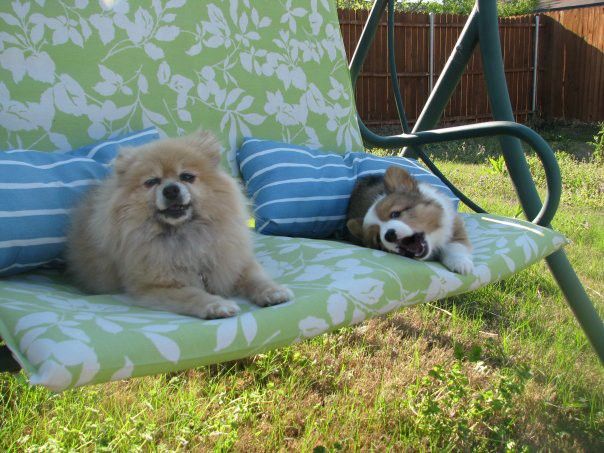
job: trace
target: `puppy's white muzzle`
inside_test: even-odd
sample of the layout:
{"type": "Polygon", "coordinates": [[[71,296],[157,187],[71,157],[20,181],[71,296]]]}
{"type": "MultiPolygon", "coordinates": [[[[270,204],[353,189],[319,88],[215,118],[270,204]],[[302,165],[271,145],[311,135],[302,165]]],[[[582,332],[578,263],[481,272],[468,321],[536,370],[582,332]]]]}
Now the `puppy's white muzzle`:
{"type": "Polygon", "coordinates": [[[415,232],[412,228],[403,221],[393,219],[386,222],[380,222],[380,237],[383,247],[388,251],[406,256],[413,257],[420,260],[425,260],[430,258],[432,254],[432,248],[430,239],[422,233],[415,232]]]}

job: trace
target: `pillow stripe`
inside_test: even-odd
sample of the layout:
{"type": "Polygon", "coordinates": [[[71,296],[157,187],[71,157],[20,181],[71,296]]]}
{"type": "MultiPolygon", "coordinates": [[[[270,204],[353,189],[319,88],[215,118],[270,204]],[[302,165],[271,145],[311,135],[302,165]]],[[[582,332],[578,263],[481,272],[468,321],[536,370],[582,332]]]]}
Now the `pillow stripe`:
{"type": "MultiPolygon", "coordinates": [[[[117,140],[109,140],[92,147],[86,157],[96,160],[98,162],[102,162],[107,158],[113,160],[117,155],[114,150],[116,145],[125,144],[128,146],[135,146],[149,142],[158,138],[158,131],[153,127],[137,133],[132,134],[117,140]],[[101,150],[108,150],[106,157],[104,152],[102,155],[97,156],[101,150]]],[[[87,148],[82,148],[78,151],[84,150],[87,148]]]]}
{"type": "Polygon", "coordinates": [[[0,271],[3,275],[10,275],[28,271],[42,266],[47,267],[55,266],[56,267],[63,267],[64,261],[59,259],[43,260],[39,260],[39,256],[60,256],[65,248],[65,242],[60,243],[46,244],[36,246],[22,247],[18,249],[0,249],[4,253],[12,255],[13,264],[5,267],[0,271]]]}
{"type": "Polygon", "coordinates": [[[8,211],[0,211],[0,218],[7,217],[13,218],[33,216],[42,215],[65,214],[70,214],[71,209],[38,209],[36,210],[8,211]]]}
{"type": "Polygon", "coordinates": [[[297,223],[308,223],[317,221],[330,220],[340,220],[345,219],[346,215],[336,215],[334,216],[318,216],[310,217],[288,218],[275,218],[270,220],[274,222],[280,224],[297,223]]]}
{"type": "Polygon", "coordinates": [[[21,240],[0,241],[0,248],[8,248],[20,246],[38,245],[59,243],[67,241],[65,237],[44,237],[40,238],[21,240]]]}
{"type": "Polygon", "coordinates": [[[268,201],[263,204],[256,207],[255,210],[259,210],[264,207],[272,204],[288,202],[304,202],[308,201],[331,200],[344,199],[348,198],[351,194],[345,194],[343,195],[321,196],[300,197],[292,198],[284,198],[268,201]]]}
{"type": "Polygon", "coordinates": [[[352,152],[341,155],[333,153],[325,153],[300,146],[256,139],[244,139],[243,144],[236,156],[247,191],[255,206],[254,211],[257,231],[266,234],[310,237],[314,238],[329,237],[344,227],[349,198],[357,177],[384,173],[389,166],[396,165],[401,166],[420,181],[429,183],[448,197],[454,205],[459,201],[442,181],[413,159],[393,157],[384,158],[361,152],[352,152]]]}
{"type": "Polygon", "coordinates": [[[66,165],[75,162],[87,162],[90,160],[86,158],[75,158],[72,159],[61,161],[49,164],[37,165],[26,162],[20,161],[15,161],[3,160],[1,165],[13,165],[26,166],[31,168],[40,169],[48,169],[57,167],[62,165],[66,165]]]}
{"type": "Polygon", "coordinates": [[[269,154],[273,154],[281,152],[287,152],[294,151],[306,155],[311,158],[314,159],[336,158],[338,161],[342,161],[342,156],[337,154],[331,154],[327,153],[323,154],[313,154],[313,153],[295,148],[273,148],[257,153],[248,157],[239,164],[240,170],[251,161],[257,158],[265,156],[269,154]]]}
{"type": "Polygon", "coordinates": [[[356,180],[356,177],[340,177],[336,178],[307,178],[289,179],[281,181],[277,181],[270,183],[258,188],[258,190],[252,194],[253,199],[258,193],[267,188],[273,187],[278,185],[291,184],[295,187],[295,185],[302,183],[308,183],[315,184],[319,182],[327,183],[345,181],[352,181],[356,180]]]}
{"type": "Polygon", "coordinates": [[[315,170],[333,167],[334,168],[351,168],[347,166],[340,164],[327,164],[318,166],[310,164],[299,164],[284,163],[280,164],[275,164],[271,166],[266,167],[252,174],[248,180],[250,182],[257,177],[265,173],[273,170],[279,168],[293,169],[294,168],[298,169],[301,168],[310,168],[315,170]]]}
{"type": "MultiPolygon", "coordinates": [[[[311,184],[315,184],[319,182],[324,183],[339,183],[343,181],[355,181],[359,177],[381,174],[385,173],[385,170],[368,170],[370,171],[361,172],[355,177],[323,178],[307,178],[289,179],[281,181],[275,181],[259,188],[254,193],[248,193],[253,202],[263,190],[280,185],[291,185],[287,189],[287,193],[297,192],[298,190],[302,191],[306,191],[307,189],[301,187],[300,184],[310,183],[311,184]]],[[[430,180],[429,183],[434,187],[440,188],[448,194],[448,187],[443,184],[437,184],[430,180]]],[[[340,183],[337,188],[331,190],[337,190],[340,188],[345,191],[348,197],[350,196],[350,192],[347,187],[343,187],[340,183]]],[[[449,196],[449,198],[453,203],[457,203],[459,201],[457,197],[453,196],[449,196]]],[[[434,175],[423,175],[423,174],[418,177],[431,177],[434,175]]],[[[257,210],[261,206],[254,208],[257,210]]],[[[293,200],[297,202],[302,200],[293,200]]],[[[322,198],[326,200],[330,198],[322,198]]],[[[277,198],[276,200],[281,200],[277,198]]],[[[262,205],[263,207],[266,203],[262,205]]]]}
{"type": "Polygon", "coordinates": [[[34,269],[39,267],[56,261],[56,265],[64,262],[61,260],[54,260],[52,261],[44,261],[24,263],[15,263],[9,266],[0,269],[0,274],[8,273],[8,271],[13,271],[9,274],[15,274],[14,269],[19,269],[18,273],[34,269]]]}
{"type": "Polygon", "coordinates": [[[23,189],[27,190],[32,189],[63,188],[72,188],[77,187],[98,185],[100,181],[95,179],[86,179],[82,180],[77,180],[69,182],[58,181],[54,181],[46,183],[31,182],[29,183],[0,183],[0,190],[6,190],[23,189]]]}
{"type": "Polygon", "coordinates": [[[0,276],[6,276],[51,263],[58,263],[66,242],[66,232],[72,208],[86,191],[99,184],[111,170],[110,164],[118,154],[120,146],[137,146],[159,138],[159,134],[154,127],[67,152],[43,152],[28,150],[12,150],[0,153],[0,239],[0,276]]]}
{"type": "MultiPolygon", "coordinates": [[[[240,165],[240,170],[243,171],[243,167],[255,158],[263,157],[274,152],[283,151],[294,151],[297,155],[293,160],[300,155],[304,154],[313,159],[331,157],[336,158],[336,163],[330,164],[325,164],[322,166],[318,166],[310,164],[296,164],[301,167],[323,168],[329,166],[341,167],[342,168],[351,169],[355,164],[366,161],[374,163],[382,167],[384,161],[391,162],[402,167],[420,169],[425,172],[424,168],[412,162],[399,161],[392,159],[384,158],[380,160],[370,156],[368,157],[353,157],[353,159],[346,159],[351,155],[346,155],[343,162],[350,162],[350,164],[342,163],[342,156],[334,154],[318,155],[314,155],[306,151],[300,150],[293,148],[283,148],[272,150],[268,153],[264,151],[256,154],[245,159],[240,165]]],[[[292,163],[288,164],[279,164],[283,166],[290,166],[295,167],[296,163],[292,163]]],[[[429,176],[433,176],[430,172],[429,176]]]]}
{"type": "Polygon", "coordinates": [[[281,226],[286,225],[292,236],[297,235],[306,234],[307,231],[314,231],[313,228],[318,222],[322,223],[322,229],[326,224],[335,231],[346,218],[345,214],[340,216],[326,216],[312,217],[293,219],[272,219],[264,223],[261,227],[257,229],[258,233],[268,234],[263,231],[273,224],[277,224],[281,226]]]}

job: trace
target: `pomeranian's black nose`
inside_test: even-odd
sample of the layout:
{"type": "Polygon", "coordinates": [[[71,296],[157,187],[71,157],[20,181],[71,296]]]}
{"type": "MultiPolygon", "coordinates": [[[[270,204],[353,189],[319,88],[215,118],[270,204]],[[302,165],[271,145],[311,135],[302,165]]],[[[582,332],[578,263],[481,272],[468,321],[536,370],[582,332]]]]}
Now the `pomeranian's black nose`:
{"type": "Polygon", "coordinates": [[[385,236],[385,240],[389,242],[396,242],[397,238],[397,237],[396,233],[394,229],[390,229],[386,232],[385,236]]]}
{"type": "Polygon", "coordinates": [[[175,184],[169,184],[163,188],[162,193],[165,198],[169,200],[174,200],[179,196],[180,192],[180,191],[179,187],[175,184]]]}

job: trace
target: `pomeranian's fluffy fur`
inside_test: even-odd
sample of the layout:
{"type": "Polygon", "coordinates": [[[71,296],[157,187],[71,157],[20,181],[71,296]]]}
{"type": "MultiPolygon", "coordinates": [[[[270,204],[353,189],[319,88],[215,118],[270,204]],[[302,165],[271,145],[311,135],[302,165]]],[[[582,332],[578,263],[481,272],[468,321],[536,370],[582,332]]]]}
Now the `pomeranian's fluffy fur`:
{"type": "Polygon", "coordinates": [[[238,304],[226,298],[236,295],[246,297],[259,306],[268,306],[289,300],[293,295],[287,288],[278,285],[269,278],[254,258],[247,222],[248,215],[244,199],[235,180],[220,169],[219,147],[213,136],[203,131],[187,137],[163,140],[135,148],[122,148],[115,162],[115,173],[85,197],[74,213],[68,240],[67,260],[70,271],[84,289],[96,293],[126,292],[133,296],[134,304],[207,319],[233,316],[239,312],[238,304]]]}

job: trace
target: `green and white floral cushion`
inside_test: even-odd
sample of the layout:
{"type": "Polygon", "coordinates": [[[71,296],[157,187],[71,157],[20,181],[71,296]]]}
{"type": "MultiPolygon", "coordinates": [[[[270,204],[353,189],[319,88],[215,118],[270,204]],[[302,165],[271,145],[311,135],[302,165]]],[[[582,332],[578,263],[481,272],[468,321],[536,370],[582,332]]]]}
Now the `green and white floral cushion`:
{"type": "Polygon", "coordinates": [[[335,3],[331,0],[230,0],[226,1],[176,0],[61,0],[9,1],[0,1],[0,148],[73,149],[91,141],[153,126],[168,136],[181,135],[201,127],[211,130],[219,136],[226,150],[225,157],[234,169],[234,152],[244,136],[252,136],[343,152],[362,149],[346,56],[342,42],[335,3]]]}
{"type": "Polygon", "coordinates": [[[24,274],[14,278],[0,280],[0,333],[33,382],[57,391],[81,385],[175,370],[235,359],[288,344],[406,306],[472,290],[501,279],[552,253],[566,242],[559,233],[524,222],[490,215],[473,214],[463,216],[474,247],[475,273],[466,277],[452,273],[437,263],[416,261],[339,242],[256,235],[256,255],[271,275],[291,288],[296,300],[275,307],[259,308],[241,300],[243,314],[233,318],[208,321],[130,306],[124,303],[125,296],[87,296],[70,286],[63,276],[53,273],[24,274]]]}

